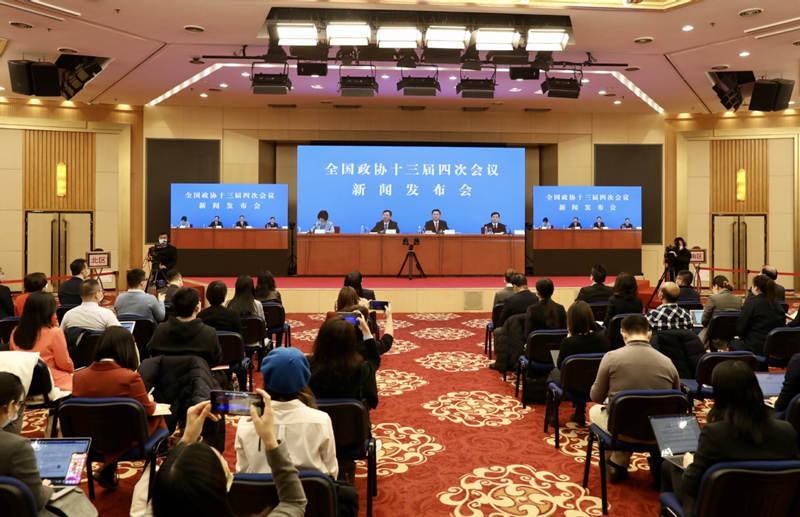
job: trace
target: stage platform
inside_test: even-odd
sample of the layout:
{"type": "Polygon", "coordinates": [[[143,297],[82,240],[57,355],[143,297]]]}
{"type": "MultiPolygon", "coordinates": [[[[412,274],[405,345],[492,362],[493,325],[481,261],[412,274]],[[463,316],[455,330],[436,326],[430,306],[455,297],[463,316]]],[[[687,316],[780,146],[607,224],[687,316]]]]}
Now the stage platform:
{"type": "MultiPolygon", "coordinates": [[[[390,301],[394,312],[491,312],[494,293],[504,286],[503,277],[477,277],[450,276],[446,277],[407,278],[385,277],[365,277],[363,286],[375,290],[377,299],[390,301]]],[[[339,290],[343,284],[343,277],[276,277],[276,284],[287,312],[296,313],[318,313],[332,310],[339,290]]],[[[590,283],[588,275],[551,277],[555,286],[554,300],[568,307],[574,300],[580,288],[590,283]]],[[[232,296],[236,278],[230,277],[186,277],[190,281],[205,285],[214,280],[223,280],[229,288],[228,297],[232,296]]],[[[640,293],[650,295],[649,281],[639,279],[640,293]]],[[[529,276],[528,281],[532,290],[539,277],[529,276]]],[[[612,285],[615,279],[608,276],[606,283],[612,285]]]]}

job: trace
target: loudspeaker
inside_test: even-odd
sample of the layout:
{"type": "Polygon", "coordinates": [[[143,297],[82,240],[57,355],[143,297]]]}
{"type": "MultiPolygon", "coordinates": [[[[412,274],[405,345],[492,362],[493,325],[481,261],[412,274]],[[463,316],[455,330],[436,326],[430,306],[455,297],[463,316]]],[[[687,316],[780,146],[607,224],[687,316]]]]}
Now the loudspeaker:
{"type": "Polygon", "coordinates": [[[328,67],[327,63],[301,62],[297,64],[297,72],[299,76],[312,76],[310,75],[326,76],[328,71],[328,67]]]}
{"type": "Polygon", "coordinates": [[[515,80],[539,80],[540,70],[537,68],[532,67],[509,67],[509,75],[510,79],[515,80]]]}
{"type": "Polygon", "coordinates": [[[791,96],[794,85],[794,81],[781,79],[773,80],[760,80],[756,81],[752,93],[749,108],[752,111],[774,111],[786,109],[791,96]]]}
{"type": "Polygon", "coordinates": [[[773,110],[783,110],[788,108],[795,82],[790,80],[778,79],[778,90],[773,110]]]}
{"type": "Polygon", "coordinates": [[[28,60],[8,60],[9,75],[11,84],[11,88],[14,93],[25,95],[32,95],[33,93],[32,81],[30,73],[30,66],[32,62],[28,60]]]}
{"type": "Polygon", "coordinates": [[[30,68],[34,95],[39,96],[60,96],[61,92],[58,67],[54,63],[42,62],[36,62],[31,64],[30,68]]]}

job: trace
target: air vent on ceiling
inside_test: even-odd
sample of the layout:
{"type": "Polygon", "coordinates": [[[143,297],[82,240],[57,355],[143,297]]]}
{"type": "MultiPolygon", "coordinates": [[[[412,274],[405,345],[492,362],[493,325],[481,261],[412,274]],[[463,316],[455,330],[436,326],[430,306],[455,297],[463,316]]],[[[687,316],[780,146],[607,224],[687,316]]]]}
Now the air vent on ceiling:
{"type": "Polygon", "coordinates": [[[640,67],[636,66],[625,67],[625,71],[632,72],[639,71],[640,69],[640,67]]]}
{"type": "Polygon", "coordinates": [[[650,36],[642,36],[634,39],[634,43],[639,44],[648,44],[653,42],[654,41],[654,37],[650,36]]]}
{"type": "Polygon", "coordinates": [[[540,108],[528,107],[523,109],[525,112],[536,113],[543,113],[550,112],[552,108],[540,108]]]}
{"type": "Polygon", "coordinates": [[[402,105],[398,106],[399,109],[405,111],[421,111],[425,109],[427,107],[420,105],[402,105]]]}
{"type": "Polygon", "coordinates": [[[268,107],[273,108],[295,108],[298,106],[295,104],[268,104],[268,107]]]}
{"type": "Polygon", "coordinates": [[[16,28],[21,29],[27,30],[33,28],[33,25],[24,22],[14,21],[9,21],[9,25],[16,28]]]}
{"type": "Polygon", "coordinates": [[[77,49],[69,47],[60,47],[56,49],[59,53],[66,54],[78,54],[79,52],[77,49]]]}
{"type": "Polygon", "coordinates": [[[468,112],[483,112],[489,110],[488,106],[463,106],[461,111],[468,112]]]}
{"type": "Polygon", "coordinates": [[[339,109],[357,109],[363,107],[360,105],[340,104],[334,104],[333,107],[339,109]]]}
{"type": "Polygon", "coordinates": [[[727,70],[729,67],[730,66],[726,64],[722,64],[720,65],[716,65],[711,67],[712,70],[716,71],[720,71],[727,70]]]}
{"type": "Polygon", "coordinates": [[[763,10],[762,8],[756,8],[749,8],[739,11],[738,15],[742,17],[752,17],[760,14],[764,11],[763,10]]]}
{"type": "Polygon", "coordinates": [[[604,94],[603,95],[603,96],[610,97],[615,97],[616,95],[615,93],[609,92],[604,94]]]}
{"type": "Polygon", "coordinates": [[[208,91],[211,92],[220,92],[223,90],[220,88],[209,88],[208,91]]]}

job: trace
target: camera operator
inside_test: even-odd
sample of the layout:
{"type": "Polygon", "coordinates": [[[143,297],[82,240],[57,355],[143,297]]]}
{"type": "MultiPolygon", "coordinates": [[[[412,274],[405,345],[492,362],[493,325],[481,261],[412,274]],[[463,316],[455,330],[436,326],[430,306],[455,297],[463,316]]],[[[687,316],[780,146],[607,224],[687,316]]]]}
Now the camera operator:
{"type": "Polygon", "coordinates": [[[691,253],[687,248],[685,240],[681,237],[675,237],[673,245],[667,246],[664,257],[669,276],[668,281],[675,281],[678,272],[684,270],[688,270],[691,258],[691,253]]]}
{"type": "Polygon", "coordinates": [[[158,236],[158,242],[148,250],[148,260],[158,264],[159,269],[163,272],[174,268],[177,263],[177,248],[168,243],[168,234],[165,232],[161,232],[158,236]]]}

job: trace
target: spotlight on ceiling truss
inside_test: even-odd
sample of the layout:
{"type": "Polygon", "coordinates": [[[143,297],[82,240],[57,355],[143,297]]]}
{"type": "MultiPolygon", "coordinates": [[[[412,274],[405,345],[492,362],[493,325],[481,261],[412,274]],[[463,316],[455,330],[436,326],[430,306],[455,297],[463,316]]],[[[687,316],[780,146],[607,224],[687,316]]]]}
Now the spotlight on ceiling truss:
{"type": "Polygon", "coordinates": [[[342,97],[373,97],[377,93],[379,88],[376,78],[376,71],[374,66],[370,66],[371,74],[364,76],[345,76],[341,75],[341,66],[340,71],[339,90],[342,97]]]}
{"type": "Polygon", "coordinates": [[[437,92],[442,90],[438,78],[438,68],[433,76],[423,77],[401,76],[401,80],[397,83],[397,91],[403,90],[404,96],[436,96],[437,92]]]}

